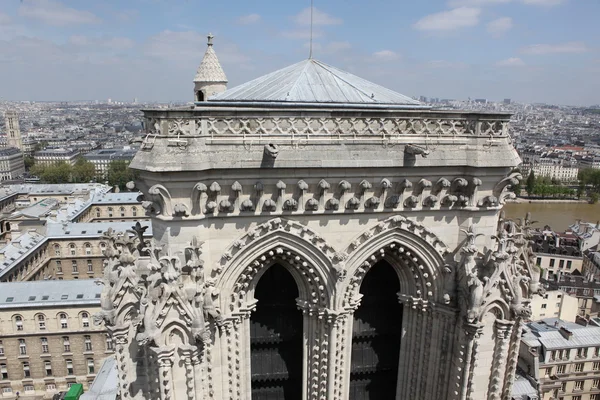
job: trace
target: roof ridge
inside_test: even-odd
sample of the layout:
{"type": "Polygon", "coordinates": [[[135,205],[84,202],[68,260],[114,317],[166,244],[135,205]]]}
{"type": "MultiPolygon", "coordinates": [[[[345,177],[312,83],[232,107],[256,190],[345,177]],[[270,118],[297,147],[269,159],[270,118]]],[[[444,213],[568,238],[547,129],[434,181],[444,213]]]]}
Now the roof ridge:
{"type": "MultiPolygon", "coordinates": [[[[362,89],[353,84],[340,76],[333,71],[331,70],[333,69],[338,70],[343,72],[343,71],[336,68],[320,61],[316,60],[322,68],[326,70],[332,74],[333,76],[354,88],[356,90],[364,94],[368,97],[372,99],[372,97],[362,89]]],[[[353,74],[350,74],[360,79],[363,79],[353,74]]]]}

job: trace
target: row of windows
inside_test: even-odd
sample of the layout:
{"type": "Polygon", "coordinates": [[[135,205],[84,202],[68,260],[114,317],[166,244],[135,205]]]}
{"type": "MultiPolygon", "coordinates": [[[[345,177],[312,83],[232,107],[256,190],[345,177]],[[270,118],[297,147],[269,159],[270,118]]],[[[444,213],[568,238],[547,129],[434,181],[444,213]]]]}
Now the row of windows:
{"type": "MultiPolygon", "coordinates": [[[[574,364],[573,372],[584,372],[584,367],[585,363],[576,363],[578,364],[574,364]]],[[[558,365],[556,368],[556,374],[562,374],[566,373],[566,365],[558,365]]],[[[592,366],[592,371],[600,371],[600,362],[594,362],[592,366]]],[[[553,367],[548,367],[550,368],[546,368],[546,372],[545,373],[547,377],[552,376],[554,371],[553,367]]]]}
{"type": "MultiPolygon", "coordinates": [[[[58,328],[63,329],[68,329],[69,325],[69,318],[67,313],[62,312],[57,315],[58,323],[58,328]]],[[[36,314],[35,318],[39,330],[46,330],[47,326],[46,323],[48,318],[43,314],[36,314]]],[[[82,328],[90,328],[90,320],[88,312],[81,312],[79,315],[80,323],[82,328]]],[[[13,318],[14,324],[16,331],[24,331],[24,318],[20,315],[15,315],[13,318]]]]}
{"type": "MultiPolygon", "coordinates": [[[[56,384],[54,383],[46,383],[45,386],[46,391],[56,391],[56,384]]],[[[33,385],[23,385],[23,391],[26,393],[31,392],[35,392],[35,389],[33,385]]],[[[2,388],[2,393],[8,395],[12,393],[12,388],[8,386],[2,388]]],[[[73,385],[77,383],[75,382],[67,382],[67,387],[69,388],[73,385]]],[[[91,385],[91,382],[88,384],[91,385]]]]}
{"type": "MultiPolygon", "coordinates": [[[[19,355],[28,355],[27,346],[27,340],[22,338],[18,339],[19,345],[19,355]]],[[[40,343],[41,353],[46,354],[50,352],[48,341],[48,338],[44,337],[40,337],[40,343]]],[[[84,335],[84,351],[88,352],[93,351],[93,347],[91,337],[90,335],[84,335]]],[[[63,348],[63,352],[67,353],[71,353],[71,345],[70,341],[69,336],[63,336],[62,339],[63,348]]],[[[111,337],[107,335],[106,340],[105,346],[107,351],[113,351],[114,349],[113,342],[111,337]]],[[[0,341],[0,357],[4,357],[5,355],[4,347],[2,341],[0,341]]]]}
{"type": "MultiPolygon", "coordinates": [[[[31,378],[32,376],[29,362],[22,362],[22,378],[31,378]]],[[[2,380],[7,380],[11,379],[6,364],[0,364],[0,372],[2,380]]],[[[65,363],[67,374],[70,376],[75,375],[75,372],[72,359],[66,359],[65,363]]],[[[52,362],[49,360],[44,361],[44,366],[45,376],[49,377],[53,375],[52,366],[52,362]]],[[[87,374],[95,374],[94,358],[87,358],[87,374]]],[[[17,378],[11,378],[14,379],[19,379],[17,378]]]]}
{"type": "MultiPolygon", "coordinates": [[[[554,350],[550,352],[550,361],[561,360],[568,360],[570,356],[570,351],[566,349],[561,350],[554,350]]],[[[575,358],[582,359],[587,358],[589,353],[588,350],[590,348],[583,347],[576,349],[576,354],[575,358]]],[[[593,357],[596,358],[600,357],[600,347],[594,347],[593,350],[593,357]]],[[[594,362],[595,370],[600,370],[600,362],[594,362]],[[598,365],[598,368],[596,368],[596,365],[598,365]]]]}
{"type": "MultiPolygon", "coordinates": [[[[584,390],[584,385],[585,381],[583,380],[579,380],[581,381],[575,381],[573,390],[575,391],[579,391],[584,390]]],[[[600,388],[600,379],[593,379],[591,389],[596,389],[600,388]]],[[[561,385],[560,391],[562,392],[566,392],[567,390],[567,382],[562,382],[561,385]]],[[[594,398],[592,394],[592,399],[594,398]]],[[[600,398],[597,399],[600,400],[600,398]]]]}
{"type": "MultiPolygon", "coordinates": [[[[79,272],[78,261],[76,260],[71,260],[71,269],[73,273],[77,273],[79,272]]],[[[56,271],[58,273],[63,273],[63,267],[62,262],[61,260],[57,260],[55,261],[56,271]]],[[[94,273],[93,263],[90,259],[86,260],[87,270],[88,273],[94,273]]]]}
{"type": "MultiPolygon", "coordinates": [[[[108,207],[107,210],[107,214],[110,219],[114,216],[114,211],[113,207],[108,207]]],[[[124,207],[120,207],[119,209],[119,213],[120,217],[125,217],[126,215],[126,208],[124,207]]],[[[102,214],[102,212],[101,208],[97,207],[95,210],[96,218],[101,218],[102,214]]],[[[138,211],[136,207],[132,207],[131,210],[131,216],[136,217],[138,213],[138,211]]]]}
{"type": "MultiPolygon", "coordinates": [[[[77,247],[75,243],[69,243],[68,245],[69,255],[73,256],[77,256],[77,247]]],[[[92,249],[93,247],[91,243],[85,242],[84,247],[85,255],[92,255],[92,249]]],[[[54,244],[54,250],[55,256],[60,257],[62,255],[61,246],[58,244],[54,244]]],[[[99,247],[103,255],[106,248],[106,243],[100,241],[99,247]]]]}

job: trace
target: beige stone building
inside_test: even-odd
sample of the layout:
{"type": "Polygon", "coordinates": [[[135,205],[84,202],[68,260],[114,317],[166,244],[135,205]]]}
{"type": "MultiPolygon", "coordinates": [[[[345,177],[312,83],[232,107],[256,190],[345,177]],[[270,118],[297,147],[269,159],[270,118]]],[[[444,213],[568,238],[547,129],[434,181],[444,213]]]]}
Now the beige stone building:
{"type": "Polygon", "coordinates": [[[548,290],[542,295],[536,296],[532,299],[531,306],[532,311],[531,320],[535,321],[547,318],[558,318],[564,321],[575,322],[576,318],[579,314],[579,302],[577,298],[559,290],[548,290]]]}
{"type": "MultiPolygon", "coordinates": [[[[516,369],[522,322],[531,316],[530,298],[541,292],[540,271],[528,245],[531,229],[529,216],[519,223],[498,218],[505,200],[515,195],[509,189],[522,178],[514,169],[520,162],[508,132],[510,115],[434,110],[409,98],[311,58],[197,102],[193,108],[144,110],[146,138],[130,166],[140,174],[136,184],[143,194],[142,205],[151,218],[154,241],[141,239],[139,234],[114,232],[108,243],[102,317],[116,344],[120,396],[131,399],[214,400],[306,399],[311,400],[421,399],[473,400],[510,398],[516,369]]],[[[211,42],[204,58],[217,63],[211,42]]],[[[197,77],[196,82],[210,82],[211,75],[197,77]]]]}
{"type": "MultiPolygon", "coordinates": [[[[97,278],[101,276],[103,271],[103,256],[108,244],[104,234],[110,229],[117,229],[122,231],[131,230],[136,221],[123,222],[73,223],[49,223],[45,225],[44,234],[34,231],[24,233],[0,249],[0,281],[7,282],[50,279],[65,280],[97,278]]],[[[145,232],[146,237],[151,237],[152,232],[150,228],[145,232]]]]}
{"type": "Polygon", "coordinates": [[[540,399],[549,400],[600,400],[600,327],[590,326],[583,326],[556,319],[549,319],[538,322],[527,324],[527,332],[523,337],[520,350],[519,365],[538,385],[540,399]]]}
{"type": "Polygon", "coordinates": [[[11,180],[21,178],[25,172],[25,168],[23,154],[20,150],[14,147],[7,147],[0,150],[0,181],[11,180]]]}
{"type": "Polygon", "coordinates": [[[74,165],[77,159],[80,155],[79,151],[74,149],[68,148],[48,148],[34,153],[34,159],[36,164],[42,165],[46,165],[46,166],[58,163],[63,162],[74,165]]]}
{"type": "Polygon", "coordinates": [[[101,287],[92,280],[83,280],[68,282],[47,280],[49,281],[0,283],[0,392],[5,399],[49,399],[59,391],[65,391],[72,383],[82,383],[86,389],[93,380],[104,359],[113,354],[113,344],[104,327],[94,325],[92,317],[100,308],[100,297],[101,287]]]}

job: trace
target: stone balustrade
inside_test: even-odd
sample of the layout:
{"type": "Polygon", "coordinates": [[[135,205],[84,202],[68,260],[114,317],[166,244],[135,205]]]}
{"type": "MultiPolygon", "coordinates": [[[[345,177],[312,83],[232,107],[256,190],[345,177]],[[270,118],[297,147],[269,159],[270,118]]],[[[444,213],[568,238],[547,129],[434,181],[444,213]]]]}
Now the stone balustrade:
{"type": "Polygon", "coordinates": [[[271,112],[254,112],[250,115],[232,115],[214,116],[212,112],[203,109],[198,111],[158,110],[146,110],[145,127],[147,135],[174,137],[199,137],[216,138],[239,137],[248,138],[277,137],[313,139],[389,138],[399,136],[442,136],[446,137],[465,136],[504,137],[508,135],[509,117],[503,114],[484,114],[449,112],[408,111],[396,112],[366,112],[357,117],[355,112],[353,117],[345,116],[343,112],[304,112],[302,117],[281,116],[271,112]]]}

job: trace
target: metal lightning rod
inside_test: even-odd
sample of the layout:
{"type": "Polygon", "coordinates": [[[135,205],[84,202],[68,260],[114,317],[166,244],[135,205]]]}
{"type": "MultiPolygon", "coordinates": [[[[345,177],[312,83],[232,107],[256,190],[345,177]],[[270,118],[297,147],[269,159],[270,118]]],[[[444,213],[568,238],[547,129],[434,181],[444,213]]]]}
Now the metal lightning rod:
{"type": "Polygon", "coordinates": [[[315,0],[311,0],[310,17],[310,38],[309,55],[309,59],[312,59],[313,41],[313,1],[315,0]]]}

